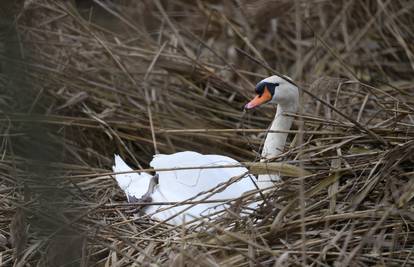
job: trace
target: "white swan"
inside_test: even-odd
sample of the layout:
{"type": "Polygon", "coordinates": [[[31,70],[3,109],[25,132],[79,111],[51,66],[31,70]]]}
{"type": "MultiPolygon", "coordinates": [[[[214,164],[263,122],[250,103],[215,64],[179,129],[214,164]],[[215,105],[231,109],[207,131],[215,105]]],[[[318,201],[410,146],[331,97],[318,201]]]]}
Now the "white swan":
{"type": "MultiPolygon", "coordinates": [[[[236,182],[228,186],[222,191],[210,196],[200,193],[209,191],[222,183],[226,183],[233,177],[241,176],[249,171],[245,167],[223,168],[211,168],[211,166],[234,165],[240,162],[226,156],[216,155],[204,155],[191,151],[186,151],[168,155],[161,154],[155,155],[150,164],[155,169],[181,168],[201,166],[210,168],[165,171],[159,171],[159,184],[155,186],[151,196],[153,202],[181,202],[193,197],[192,201],[203,200],[208,196],[208,200],[233,199],[239,197],[245,192],[257,189],[251,178],[246,175],[236,182]]],[[[246,109],[252,109],[268,102],[277,104],[277,112],[269,130],[274,131],[267,134],[263,147],[261,161],[265,161],[278,155],[283,151],[287,136],[287,133],[276,132],[289,130],[294,119],[284,115],[283,112],[296,112],[299,99],[298,88],[284,78],[274,75],[260,81],[256,86],[256,97],[245,106],[246,109]]],[[[212,202],[194,205],[181,205],[173,207],[164,205],[150,205],[145,208],[145,213],[156,219],[177,225],[201,216],[224,209],[223,205],[212,202]]],[[[148,190],[152,176],[146,173],[131,173],[127,174],[116,174],[115,177],[120,187],[126,193],[129,203],[143,196],[148,190]]],[[[280,178],[276,175],[259,175],[256,184],[261,189],[271,187],[274,181],[280,178]]],[[[116,154],[113,172],[122,172],[131,171],[130,167],[116,154]]]]}

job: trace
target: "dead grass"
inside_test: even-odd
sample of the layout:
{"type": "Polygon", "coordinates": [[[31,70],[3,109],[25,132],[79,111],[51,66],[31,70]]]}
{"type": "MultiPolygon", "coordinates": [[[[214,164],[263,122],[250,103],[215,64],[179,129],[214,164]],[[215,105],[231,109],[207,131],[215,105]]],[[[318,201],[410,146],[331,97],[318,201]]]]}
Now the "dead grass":
{"type": "Polygon", "coordinates": [[[96,0],[93,12],[79,12],[70,2],[39,0],[17,9],[15,41],[4,40],[3,66],[1,86],[7,90],[1,100],[2,141],[0,234],[14,243],[1,242],[0,265],[38,266],[151,266],[287,266],[294,265],[329,266],[409,266],[414,264],[414,212],[413,208],[414,186],[414,108],[413,5],[408,1],[349,1],[343,4],[320,1],[148,1],[119,1],[115,4],[96,0]],[[146,169],[154,152],[169,153],[186,150],[229,155],[245,163],[255,174],[264,171],[256,162],[261,142],[274,113],[272,106],[247,114],[240,110],[253,93],[253,86],[259,79],[273,73],[285,73],[297,80],[302,90],[303,109],[292,116],[296,118],[285,152],[273,160],[291,165],[281,183],[258,194],[250,194],[230,201],[232,208],[185,228],[152,221],[147,217],[135,218],[126,212],[137,204],[128,204],[109,172],[114,151],[119,153],[139,170],[146,169]],[[253,211],[247,207],[256,197],[263,200],[261,207],[253,211]],[[16,70],[21,76],[11,75],[16,70]]]}

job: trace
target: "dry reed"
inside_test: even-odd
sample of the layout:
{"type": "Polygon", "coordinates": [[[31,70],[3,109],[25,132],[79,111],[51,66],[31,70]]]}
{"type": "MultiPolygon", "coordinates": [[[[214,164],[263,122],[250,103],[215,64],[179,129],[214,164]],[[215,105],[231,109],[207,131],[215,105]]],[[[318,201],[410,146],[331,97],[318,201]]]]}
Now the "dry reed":
{"type": "MultiPolygon", "coordinates": [[[[414,30],[413,4],[409,1],[260,1],[93,1],[92,9],[75,8],[74,1],[35,0],[15,8],[16,39],[3,41],[1,86],[7,90],[18,84],[24,93],[16,98],[16,89],[6,91],[1,100],[1,121],[2,155],[1,168],[0,265],[32,266],[37,264],[55,266],[271,266],[309,265],[314,266],[414,266],[414,157],[414,46],[414,30]],[[274,107],[268,107],[246,114],[241,111],[243,105],[252,95],[255,82],[273,73],[285,73],[301,83],[303,108],[300,112],[288,115],[296,118],[285,152],[273,160],[298,167],[275,186],[258,194],[247,194],[236,200],[227,200],[231,208],[194,223],[190,228],[176,227],[144,217],[136,218],[127,212],[141,203],[129,205],[109,172],[115,152],[120,154],[139,170],[146,169],[154,152],[169,153],[186,150],[227,155],[246,163],[255,174],[263,171],[256,163],[261,142],[274,113],[274,107]],[[41,145],[34,149],[34,155],[25,151],[37,140],[32,138],[32,126],[40,127],[41,145]],[[256,211],[249,210],[248,204],[259,197],[264,202],[256,211]],[[6,48],[18,44],[17,53],[9,53],[6,48]],[[25,75],[24,79],[14,76],[7,68],[25,75]],[[21,240],[18,246],[5,241],[17,239],[21,240]],[[50,156],[36,158],[37,152],[50,156]]],[[[186,204],[200,203],[189,200],[186,204]]],[[[159,203],[179,205],[184,203],[159,203]]]]}

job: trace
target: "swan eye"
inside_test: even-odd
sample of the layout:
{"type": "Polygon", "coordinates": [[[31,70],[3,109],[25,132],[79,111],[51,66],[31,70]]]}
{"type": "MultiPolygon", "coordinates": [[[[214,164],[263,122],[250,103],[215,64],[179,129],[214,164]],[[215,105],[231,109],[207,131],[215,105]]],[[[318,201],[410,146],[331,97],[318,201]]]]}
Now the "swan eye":
{"type": "Polygon", "coordinates": [[[256,85],[255,90],[256,94],[260,97],[262,96],[265,90],[265,88],[267,88],[271,94],[273,96],[275,92],[275,88],[280,85],[276,81],[275,83],[271,82],[267,82],[261,81],[256,85]]]}
{"type": "Polygon", "coordinates": [[[278,84],[280,83],[266,83],[266,86],[269,91],[271,94],[273,96],[275,92],[275,88],[280,85],[278,84]]]}

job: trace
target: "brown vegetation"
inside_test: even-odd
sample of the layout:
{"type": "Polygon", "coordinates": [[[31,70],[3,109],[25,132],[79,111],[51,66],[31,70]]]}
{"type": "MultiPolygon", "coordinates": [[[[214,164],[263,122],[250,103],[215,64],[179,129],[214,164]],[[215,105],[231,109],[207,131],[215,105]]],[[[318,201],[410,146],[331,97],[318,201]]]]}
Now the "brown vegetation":
{"type": "Polygon", "coordinates": [[[414,92],[414,5],[409,1],[241,1],[160,1],[112,1],[94,0],[92,6],[75,7],[73,1],[26,0],[11,15],[15,31],[10,27],[1,42],[1,88],[6,90],[0,100],[2,149],[0,194],[1,198],[0,235],[14,242],[1,242],[0,265],[101,266],[148,266],[152,264],[170,266],[290,266],[301,265],[324,266],[407,266],[414,265],[414,92]],[[285,152],[276,159],[306,170],[301,177],[284,177],[281,183],[259,196],[265,200],[258,210],[246,212],[253,195],[245,196],[234,203],[234,209],[205,220],[189,228],[176,228],[143,217],[136,219],[125,211],[131,208],[110,173],[114,152],[119,153],[138,169],[146,168],[154,152],[169,153],[185,150],[227,155],[244,162],[256,162],[263,137],[274,113],[274,107],[268,107],[246,114],[241,108],[253,94],[254,83],[272,73],[285,73],[297,81],[302,89],[303,109],[293,115],[296,119],[285,152]]]}

